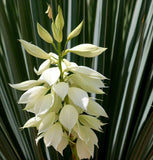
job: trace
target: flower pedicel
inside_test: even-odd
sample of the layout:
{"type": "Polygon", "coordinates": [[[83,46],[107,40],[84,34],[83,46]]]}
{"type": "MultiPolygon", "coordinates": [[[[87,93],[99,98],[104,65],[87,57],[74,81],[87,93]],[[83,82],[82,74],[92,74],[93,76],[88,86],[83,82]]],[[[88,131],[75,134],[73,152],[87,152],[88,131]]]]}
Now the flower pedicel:
{"type": "MultiPolygon", "coordinates": [[[[80,159],[93,157],[94,153],[94,145],[98,146],[98,140],[96,135],[93,130],[102,131],[101,126],[105,125],[98,118],[99,116],[108,117],[103,108],[97,102],[93,101],[93,98],[88,96],[88,93],[104,94],[102,88],[105,87],[103,80],[107,78],[93,69],[83,66],[78,66],[75,62],[70,62],[63,57],[69,52],[71,52],[84,57],[94,57],[100,54],[107,49],[90,44],[81,44],[72,48],[61,51],[61,43],[63,39],[63,33],[64,21],[61,8],[58,5],[58,14],[52,23],[52,29],[54,40],[50,34],[39,23],[37,26],[38,33],[41,38],[47,42],[52,44],[57,54],[51,52],[47,53],[38,47],[21,39],[20,42],[28,53],[38,58],[45,59],[38,69],[34,69],[35,73],[39,76],[39,80],[30,80],[16,84],[9,84],[14,88],[25,92],[20,98],[18,104],[26,104],[24,110],[34,113],[34,116],[26,122],[23,128],[36,127],[38,131],[38,135],[36,139],[36,144],[42,137],[46,146],[47,147],[52,146],[63,155],[63,150],[69,145],[70,145],[74,159],[80,159]],[[54,42],[55,39],[57,42],[57,48],[54,42]]],[[[80,34],[83,23],[82,21],[68,36],[65,46],[67,45],[68,41],[80,34]]]]}

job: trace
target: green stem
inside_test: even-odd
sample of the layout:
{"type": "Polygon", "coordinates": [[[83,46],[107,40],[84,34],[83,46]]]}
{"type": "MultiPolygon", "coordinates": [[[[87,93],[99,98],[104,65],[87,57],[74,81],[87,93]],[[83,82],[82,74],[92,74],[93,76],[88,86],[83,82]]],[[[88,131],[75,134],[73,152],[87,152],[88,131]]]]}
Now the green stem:
{"type": "Polygon", "coordinates": [[[59,61],[59,65],[60,73],[61,81],[63,81],[63,77],[62,66],[62,60],[61,47],[61,43],[58,43],[58,49],[59,61]]]}
{"type": "Polygon", "coordinates": [[[74,144],[70,143],[70,147],[72,152],[72,159],[75,160],[79,160],[78,154],[77,153],[76,144],[74,144]]]}
{"type": "Polygon", "coordinates": [[[52,45],[56,52],[58,52],[58,51],[54,43],[52,43],[52,45]]]}
{"type": "Polygon", "coordinates": [[[70,51],[68,49],[66,50],[62,53],[62,57],[63,57],[70,51]]]}
{"type": "Polygon", "coordinates": [[[65,44],[64,50],[66,50],[67,45],[68,41],[68,39],[65,44]]]}

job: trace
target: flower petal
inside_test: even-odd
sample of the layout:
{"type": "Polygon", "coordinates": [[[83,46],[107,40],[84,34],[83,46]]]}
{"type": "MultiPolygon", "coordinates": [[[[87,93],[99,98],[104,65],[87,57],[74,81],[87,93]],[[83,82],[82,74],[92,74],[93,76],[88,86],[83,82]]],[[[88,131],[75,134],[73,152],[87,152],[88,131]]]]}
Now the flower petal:
{"type": "Polygon", "coordinates": [[[47,82],[50,86],[57,82],[58,78],[59,80],[60,75],[60,71],[58,67],[53,67],[55,68],[50,68],[44,71],[41,76],[40,79],[41,80],[43,80],[47,82]]]}
{"type": "Polygon", "coordinates": [[[104,125],[101,121],[94,117],[87,115],[80,115],[79,117],[79,121],[82,122],[80,123],[89,128],[91,128],[101,132],[102,130],[101,131],[101,126],[104,125]]]}
{"type": "Polygon", "coordinates": [[[62,127],[59,123],[56,123],[50,127],[44,135],[44,142],[46,146],[47,147],[51,146],[52,145],[56,150],[62,138],[63,134],[62,127]]]}
{"type": "Polygon", "coordinates": [[[53,104],[51,108],[50,109],[51,113],[52,112],[58,113],[59,111],[62,107],[62,101],[60,97],[55,93],[52,91],[52,93],[51,93],[53,97],[53,104]]]}
{"type": "Polygon", "coordinates": [[[34,112],[37,116],[40,115],[45,114],[53,105],[53,96],[50,92],[50,94],[48,94],[39,98],[36,102],[34,106],[34,112]]]}
{"type": "Polygon", "coordinates": [[[97,56],[106,50],[106,48],[99,47],[91,44],[81,44],[79,45],[78,45],[70,49],[68,49],[64,52],[71,52],[84,57],[93,57],[97,56]]]}
{"type": "Polygon", "coordinates": [[[77,153],[79,157],[79,159],[90,159],[91,155],[93,158],[94,149],[94,145],[91,145],[90,147],[86,144],[85,143],[85,142],[80,139],[78,139],[76,143],[77,153]]]}
{"type": "Polygon", "coordinates": [[[38,117],[34,117],[32,118],[31,118],[26,122],[22,128],[36,127],[38,127],[41,120],[42,119],[38,117]]]}
{"type": "Polygon", "coordinates": [[[79,88],[73,87],[71,87],[70,89],[69,87],[68,96],[72,101],[75,105],[80,107],[84,110],[86,110],[88,105],[89,99],[88,94],[86,92],[79,88]]]}
{"type": "Polygon", "coordinates": [[[46,59],[50,59],[50,55],[48,54],[40,48],[39,47],[32,44],[24,40],[19,40],[27,52],[33,56],[38,57],[36,58],[46,59]]]}
{"type": "Polygon", "coordinates": [[[101,80],[106,79],[107,79],[107,78],[98,72],[88,67],[84,66],[75,66],[77,67],[72,67],[68,69],[71,71],[71,72],[80,74],[91,77],[92,78],[99,79],[103,79],[101,80]]]}
{"type": "Polygon", "coordinates": [[[39,36],[45,41],[49,43],[53,43],[53,40],[51,36],[48,31],[43,28],[38,22],[37,24],[37,28],[39,36]]]}
{"type": "Polygon", "coordinates": [[[34,87],[26,91],[20,98],[18,103],[21,104],[29,103],[30,101],[34,101],[38,99],[38,98],[46,93],[48,89],[42,86],[38,86],[34,87]]]}
{"type": "Polygon", "coordinates": [[[84,126],[82,126],[79,122],[74,126],[73,130],[78,134],[78,137],[86,143],[89,141],[89,136],[85,135],[88,133],[85,133],[89,131],[87,130],[90,129],[84,126]]]}
{"type": "Polygon", "coordinates": [[[77,122],[78,120],[78,113],[76,109],[71,105],[65,105],[62,109],[59,116],[59,120],[63,126],[69,130],[69,134],[71,131],[71,130],[77,122]]]}
{"type": "Polygon", "coordinates": [[[98,116],[98,117],[101,116],[108,118],[108,116],[104,109],[103,109],[101,105],[100,105],[96,102],[92,100],[89,99],[89,103],[87,109],[87,113],[91,115],[98,116]]]}
{"type": "Polygon", "coordinates": [[[42,133],[42,132],[46,131],[46,129],[50,127],[51,125],[52,127],[52,125],[55,121],[56,120],[56,116],[55,112],[49,112],[49,113],[45,115],[42,119],[41,123],[39,125],[38,130],[38,134],[42,133]]]}
{"type": "Polygon", "coordinates": [[[80,114],[84,112],[84,111],[85,110],[80,107],[74,104],[70,98],[69,97],[68,101],[70,105],[74,106],[78,113],[79,114],[80,114]]]}
{"type": "Polygon", "coordinates": [[[66,59],[63,59],[64,64],[65,62],[66,68],[78,67],[78,65],[74,62],[70,62],[66,59]]]}
{"type": "Polygon", "coordinates": [[[57,151],[61,153],[61,155],[63,155],[63,151],[66,147],[68,144],[68,138],[66,133],[64,132],[61,140],[57,148],[57,151]]]}
{"type": "Polygon", "coordinates": [[[38,75],[42,74],[42,72],[49,68],[51,63],[51,61],[52,60],[48,59],[44,61],[40,66],[38,70],[38,71],[34,68],[35,73],[38,75]]]}
{"type": "Polygon", "coordinates": [[[52,52],[50,52],[49,55],[50,55],[52,60],[55,59],[53,60],[58,60],[55,62],[58,62],[59,56],[56,54],[52,52]]]}
{"type": "Polygon", "coordinates": [[[69,87],[68,83],[62,82],[58,82],[60,83],[55,84],[53,87],[54,92],[60,97],[61,97],[62,101],[63,101],[68,92],[69,87]]]}
{"type": "Polygon", "coordinates": [[[34,113],[34,106],[35,102],[34,101],[30,101],[32,102],[27,103],[24,109],[22,110],[26,110],[26,111],[34,113]]]}
{"type": "Polygon", "coordinates": [[[8,84],[13,88],[14,88],[18,90],[24,91],[29,89],[33,87],[41,84],[45,82],[44,81],[34,80],[27,80],[29,81],[20,82],[22,83],[12,84],[8,84]]]}

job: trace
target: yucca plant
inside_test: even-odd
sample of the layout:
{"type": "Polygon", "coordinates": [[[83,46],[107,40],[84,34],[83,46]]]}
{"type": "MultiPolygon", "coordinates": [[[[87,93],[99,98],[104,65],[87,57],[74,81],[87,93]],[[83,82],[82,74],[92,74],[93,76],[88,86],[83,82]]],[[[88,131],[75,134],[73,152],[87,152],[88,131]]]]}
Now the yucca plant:
{"type": "MultiPolygon", "coordinates": [[[[99,139],[99,148],[95,148],[94,160],[102,159],[107,160],[120,159],[133,160],[138,159],[142,160],[146,159],[149,160],[153,158],[153,125],[152,102],[153,98],[152,85],[152,73],[153,65],[152,60],[153,20],[153,0],[144,1],[140,0],[135,1],[129,0],[128,1],[122,0],[94,0],[60,1],[26,0],[28,1],[18,0],[10,1],[0,0],[0,79],[1,86],[0,91],[1,102],[0,133],[0,159],[8,160],[23,159],[21,160],[51,159],[55,160],[62,159],[71,159],[71,151],[68,146],[64,151],[64,157],[57,152],[52,147],[46,148],[42,140],[36,145],[35,140],[37,133],[34,128],[26,129],[21,129],[27,120],[34,116],[22,110],[24,106],[16,104],[22,93],[14,90],[10,88],[9,83],[18,83],[23,81],[38,78],[33,71],[33,67],[38,68],[42,62],[41,60],[33,57],[25,52],[17,39],[23,39],[38,46],[47,52],[55,51],[52,45],[46,43],[38,37],[37,28],[37,22],[39,23],[51,33],[51,22],[45,12],[49,3],[52,8],[52,16],[55,18],[58,12],[58,5],[62,7],[65,24],[63,31],[63,42],[65,42],[67,37],[72,30],[84,19],[82,31],[79,36],[72,40],[67,44],[67,48],[71,48],[79,44],[86,43],[90,43],[99,46],[108,48],[105,53],[95,58],[83,58],[77,55],[67,53],[67,59],[80,65],[84,65],[92,68],[105,75],[109,80],[104,81],[108,87],[104,90],[106,94],[102,96],[94,95],[96,99],[101,99],[97,102],[102,105],[109,117],[109,119],[100,118],[103,122],[107,123],[102,134],[97,132],[96,133],[99,139]]],[[[64,43],[62,43],[62,47],[64,48],[64,43]]]]}

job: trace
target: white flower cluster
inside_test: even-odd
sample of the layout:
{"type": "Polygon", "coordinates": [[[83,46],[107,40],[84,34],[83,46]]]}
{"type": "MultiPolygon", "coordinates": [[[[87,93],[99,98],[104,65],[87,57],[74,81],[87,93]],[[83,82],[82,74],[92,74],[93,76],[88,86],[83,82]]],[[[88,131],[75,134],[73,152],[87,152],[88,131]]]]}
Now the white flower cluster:
{"type": "MultiPolygon", "coordinates": [[[[101,116],[108,117],[106,113],[102,107],[98,103],[93,100],[93,98],[88,96],[88,93],[104,94],[102,88],[105,86],[102,80],[107,79],[103,75],[94,70],[84,66],[78,66],[75,62],[70,62],[62,57],[62,59],[60,62],[61,56],[54,53],[47,53],[38,47],[30,43],[23,40],[19,40],[27,52],[35,57],[45,59],[45,61],[39,66],[38,70],[34,69],[35,73],[39,76],[39,80],[29,80],[21,83],[15,84],[11,84],[11,87],[25,92],[20,98],[18,104],[26,104],[25,110],[34,113],[34,117],[28,120],[22,128],[32,127],[36,127],[38,131],[38,137],[35,139],[38,144],[39,139],[43,138],[45,143],[46,147],[52,146],[63,155],[63,151],[68,144],[76,144],[76,148],[78,156],[80,159],[93,157],[94,151],[94,145],[98,146],[98,140],[96,135],[93,130],[102,131],[101,128],[104,124],[97,118],[101,116]]],[[[65,50],[64,55],[68,52],[72,52],[79,55],[87,57],[93,57],[99,55],[106,49],[89,44],[82,44],[77,46],[70,49],[65,50]]],[[[48,42],[54,44],[51,35],[38,23],[38,32],[41,38],[48,42]]],[[[77,35],[81,32],[82,23],[73,31],[72,31],[67,40],[69,40],[77,35]]],[[[60,33],[56,33],[56,21],[52,24],[54,29],[54,37],[57,41],[61,41],[60,33]]],[[[59,13],[56,19],[57,19],[59,15],[62,16],[59,9],[59,13]]],[[[62,28],[63,26],[63,20],[62,22],[62,28]]]]}

